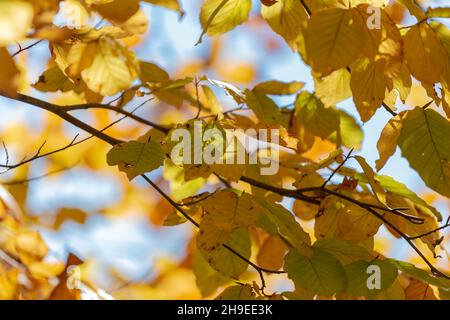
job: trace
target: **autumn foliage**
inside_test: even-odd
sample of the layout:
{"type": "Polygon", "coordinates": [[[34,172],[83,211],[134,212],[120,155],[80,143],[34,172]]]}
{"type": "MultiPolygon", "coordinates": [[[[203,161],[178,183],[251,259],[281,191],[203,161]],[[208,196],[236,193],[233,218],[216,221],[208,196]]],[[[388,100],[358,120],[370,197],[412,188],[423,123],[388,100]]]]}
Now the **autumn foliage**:
{"type": "MultiPolygon", "coordinates": [[[[142,8],[158,6],[185,16],[182,1],[174,0],[0,0],[0,107],[9,108],[12,102],[41,110],[45,118],[42,131],[23,126],[12,127],[1,132],[0,221],[0,299],[75,299],[88,298],[148,299],[207,298],[232,299],[450,299],[450,266],[445,244],[450,218],[447,211],[450,186],[450,35],[446,18],[450,18],[450,8],[427,7],[425,1],[401,0],[201,0],[198,5],[201,30],[195,46],[211,45],[208,56],[169,73],[157,63],[139,55],[136,47],[145,40],[150,18],[142,8]],[[78,209],[60,208],[52,217],[29,215],[27,204],[28,186],[38,180],[45,181],[76,166],[113,177],[124,189],[124,197],[100,210],[103,216],[117,216],[135,210],[144,212],[149,223],[161,229],[185,225],[190,234],[182,261],[162,261],[152,279],[128,279],[117,271],[108,275],[112,290],[103,287],[92,274],[96,266],[68,250],[65,262],[51,259],[51,247],[43,237],[41,229],[57,231],[68,221],[84,225],[90,213],[78,209]],[[300,74],[297,81],[266,79],[255,80],[248,68],[225,65],[220,55],[222,34],[262,25],[273,31],[270,39],[283,39],[293,55],[310,67],[315,90],[307,90],[300,74]],[[235,151],[230,154],[219,133],[278,130],[277,141],[257,135],[253,139],[267,142],[258,155],[276,161],[278,172],[270,175],[261,174],[266,161],[237,163],[235,151]],[[175,131],[181,129],[193,134],[199,124],[201,134],[213,129],[219,134],[202,139],[192,152],[222,149],[223,163],[187,163],[173,160],[175,131]],[[430,191],[420,195],[394,177],[379,173],[397,149],[430,191]],[[358,152],[364,141],[363,124],[370,123],[378,111],[390,116],[373,148],[379,155],[374,167],[358,152]],[[389,240],[412,255],[406,262],[392,257],[386,248],[389,240]],[[43,73],[36,79],[29,78],[27,64],[39,58],[43,73]],[[45,159],[48,163],[39,176],[30,173],[32,164],[45,159]],[[360,117],[353,117],[340,103],[350,98],[360,117]],[[371,268],[379,272],[379,284],[374,288],[367,284],[371,268]],[[420,91],[427,99],[420,106],[406,103],[420,91]],[[37,45],[45,49],[46,55],[31,55],[37,45]],[[293,102],[284,106],[280,101],[287,96],[293,102]]],[[[249,150],[243,159],[252,157],[249,150]]]]}

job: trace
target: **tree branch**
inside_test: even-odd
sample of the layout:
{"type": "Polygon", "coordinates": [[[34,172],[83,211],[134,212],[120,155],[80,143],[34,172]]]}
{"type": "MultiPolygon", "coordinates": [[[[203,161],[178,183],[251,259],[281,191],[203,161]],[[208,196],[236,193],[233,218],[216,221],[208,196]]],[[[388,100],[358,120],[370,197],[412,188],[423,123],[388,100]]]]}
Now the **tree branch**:
{"type": "MultiPolygon", "coordinates": [[[[354,204],[366,210],[379,219],[393,230],[399,234],[421,258],[429,267],[432,273],[442,278],[450,279],[450,277],[440,271],[431,263],[414,243],[412,238],[404,233],[396,226],[375,210],[378,209],[393,213],[394,215],[399,213],[394,209],[385,208],[370,204],[363,203],[357,200],[335,191],[320,187],[312,188],[308,188],[293,190],[275,187],[259,182],[247,177],[242,177],[241,180],[257,187],[285,196],[301,200],[309,203],[320,204],[321,201],[317,200],[317,197],[309,197],[303,194],[306,192],[321,191],[329,195],[332,195],[338,197],[354,204]]],[[[434,230],[433,230],[421,236],[424,236],[439,230],[434,230]]],[[[440,230],[448,226],[444,226],[439,228],[440,230]]]]}
{"type": "Polygon", "coordinates": [[[75,126],[106,142],[112,145],[120,143],[121,141],[106,134],[94,128],[73,116],[68,113],[61,107],[33,97],[18,93],[16,97],[11,97],[7,95],[0,91],[0,96],[1,96],[28,104],[50,112],[56,115],[75,126]]]}
{"type": "MultiPolygon", "coordinates": [[[[136,121],[149,126],[153,127],[158,130],[165,133],[169,132],[170,128],[166,127],[143,118],[138,116],[133,113],[117,107],[111,105],[105,104],[79,104],[77,105],[61,106],[62,109],[69,112],[71,111],[80,110],[97,109],[101,109],[113,111],[128,117],[136,121]]],[[[149,102],[148,100],[143,103],[149,102]]]]}
{"type": "MultiPolygon", "coordinates": [[[[10,99],[17,100],[48,111],[58,116],[72,124],[113,146],[123,141],[121,141],[106,134],[92,127],[78,119],[70,115],[60,107],[39,99],[20,94],[15,98],[10,97],[0,92],[0,95],[10,99]]],[[[140,176],[159,193],[164,198],[181,214],[196,227],[199,228],[199,224],[191,217],[173,200],[149,178],[144,174],[140,176]]],[[[271,270],[259,267],[259,266],[247,259],[225,243],[222,246],[253,267],[260,275],[264,272],[276,274],[284,273],[284,271],[275,270],[271,270]]],[[[262,279],[262,286],[266,285],[262,277],[262,279]]]]}

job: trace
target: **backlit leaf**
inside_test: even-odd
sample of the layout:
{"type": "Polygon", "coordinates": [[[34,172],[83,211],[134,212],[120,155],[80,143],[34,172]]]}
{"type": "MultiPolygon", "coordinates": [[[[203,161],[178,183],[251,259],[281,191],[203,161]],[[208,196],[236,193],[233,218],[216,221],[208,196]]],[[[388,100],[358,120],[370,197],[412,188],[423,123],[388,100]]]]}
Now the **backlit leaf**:
{"type": "Polygon", "coordinates": [[[331,9],[322,11],[321,14],[313,15],[308,24],[305,35],[305,43],[308,60],[314,71],[327,75],[334,71],[348,66],[360,56],[364,40],[362,30],[359,19],[356,18],[354,9],[344,10],[346,9],[331,9]]]}
{"type": "Polygon", "coordinates": [[[316,248],[312,256],[308,257],[301,254],[296,249],[291,249],[285,258],[285,269],[287,272],[290,279],[292,279],[295,285],[301,288],[327,296],[331,296],[343,290],[345,285],[346,279],[345,271],[338,259],[326,252],[316,248]]]}
{"type": "Polygon", "coordinates": [[[450,196],[450,177],[448,169],[449,168],[450,150],[448,146],[450,138],[450,126],[449,122],[435,111],[428,109],[424,110],[420,108],[416,108],[408,113],[402,121],[402,127],[398,142],[403,155],[408,161],[411,167],[416,170],[427,185],[434,190],[446,196],[450,196]]]}
{"type": "Polygon", "coordinates": [[[151,141],[146,143],[144,142],[131,141],[114,146],[109,152],[107,156],[108,164],[112,166],[118,165],[120,170],[126,172],[129,179],[131,180],[139,175],[150,172],[162,166],[165,156],[161,147],[158,143],[151,141]]]}

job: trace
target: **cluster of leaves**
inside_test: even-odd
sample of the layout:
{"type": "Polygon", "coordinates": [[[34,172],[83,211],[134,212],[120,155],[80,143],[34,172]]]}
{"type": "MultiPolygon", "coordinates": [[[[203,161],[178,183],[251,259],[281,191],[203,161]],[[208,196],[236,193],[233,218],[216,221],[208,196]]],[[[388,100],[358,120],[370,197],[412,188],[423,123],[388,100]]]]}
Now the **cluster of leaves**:
{"type": "MultiPolygon", "coordinates": [[[[314,93],[303,90],[303,82],[266,81],[247,89],[203,76],[192,78],[173,78],[157,64],[139,59],[126,43],[131,38],[146,32],[148,21],[140,6],[143,1],[183,13],[177,1],[146,0],[68,0],[63,3],[74,11],[78,27],[54,26],[53,20],[61,1],[3,1],[0,5],[0,30],[0,94],[48,111],[111,145],[106,161],[125,173],[130,180],[140,176],[175,209],[163,219],[166,227],[190,222],[199,229],[190,263],[202,296],[210,296],[219,288],[236,281],[218,296],[222,299],[291,299],[323,298],[412,299],[426,296],[446,298],[450,289],[450,277],[434,266],[443,238],[439,233],[449,225],[438,225],[442,218],[437,210],[396,179],[376,173],[361,156],[352,156],[352,150],[361,147],[363,135],[359,122],[335,105],[351,96],[363,122],[368,122],[380,107],[392,115],[378,142],[379,159],[375,165],[378,172],[400,146],[403,155],[428,186],[443,196],[450,197],[450,125],[447,118],[450,114],[450,30],[433,18],[450,17],[450,8],[437,8],[424,11],[411,0],[399,1],[418,22],[410,26],[403,26],[391,17],[392,6],[383,0],[337,1],[261,0],[261,15],[267,23],[311,69],[315,84],[314,93]],[[261,164],[176,164],[167,156],[172,152],[171,133],[178,128],[193,130],[194,120],[201,121],[203,129],[280,129],[279,174],[271,176],[260,175],[261,164]],[[30,38],[48,41],[51,57],[47,69],[32,86],[40,92],[75,93],[84,102],[74,105],[60,106],[19,93],[21,72],[7,45],[30,38]],[[152,128],[140,138],[124,141],[77,119],[69,113],[80,109],[104,109],[114,111],[152,128]],[[191,120],[161,125],[125,110],[136,99],[153,99],[196,115],[191,120]],[[409,263],[385,257],[374,248],[374,239],[383,225],[394,237],[403,238],[430,269],[425,271],[409,263]],[[407,101],[414,79],[425,89],[431,101],[428,105],[396,113],[395,101],[407,101]],[[295,292],[266,293],[266,278],[286,275],[295,285],[295,292]],[[371,291],[366,285],[368,265],[377,265],[381,271],[381,289],[371,291]],[[161,167],[171,189],[170,196],[146,175],[161,167]],[[322,159],[313,159],[309,153],[320,141],[326,141],[336,149],[322,159]],[[230,96],[238,107],[225,111],[218,90],[230,96]],[[297,96],[288,107],[278,107],[273,96],[297,96]],[[379,28],[370,28],[371,8],[379,13],[379,28]],[[280,203],[285,198],[294,198],[293,213],[280,203]],[[104,23],[93,28],[88,17],[100,17],[104,23]],[[302,225],[306,221],[314,221],[314,230],[309,234],[302,225]],[[260,278],[260,284],[251,281],[252,269],[260,278]],[[354,160],[359,170],[347,166],[354,160]],[[114,97],[112,102],[104,104],[105,97],[114,97]]],[[[65,288],[68,266],[82,263],[71,255],[67,264],[50,265],[44,261],[48,249],[38,234],[28,229],[22,218],[11,214],[14,210],[5,204],[0,215],[0,248],[10,263],[0,263],[1,298],[53,297],[78,298],[80,292],[65,288]],[[54,288],[47,279],[57,277],[60,284],[54,288]],[[18,281],[21,272],[31,283],[22,284],[18,281]]],[[[248,20],[252,6],[252,0],[205,0],[201,8],[200,19],[203,31],[200,37],[223,35],[248,20]]],[[[217,141],[211,138],[200,147],[205,151],[217,141]]],[[[4,165],[8,170],[30,161],[26,160],[16,165],[4,165]]],[[[39,152],[31,160],[46,156],[39,152]]]]}

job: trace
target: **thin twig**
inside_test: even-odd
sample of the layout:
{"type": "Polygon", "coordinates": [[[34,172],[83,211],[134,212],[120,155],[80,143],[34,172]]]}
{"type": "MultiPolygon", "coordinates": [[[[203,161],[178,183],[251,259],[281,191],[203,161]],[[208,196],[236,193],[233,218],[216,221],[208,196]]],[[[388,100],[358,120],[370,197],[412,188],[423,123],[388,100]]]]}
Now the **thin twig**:
{"type": "MultiPolygon", "coordinates": [[[[153,127],[158,130],[165,133],[169,132],[170,128],[161,125],[148,120],[134,114],[125,110],[111,105],[105,104],[77,104],[79,105],[63,106],[60,107],[66,111],[84,110],[93,109],[101,109],[113,111],[126,116],[136,121],[149,126],[153,127]]],[[[145,104],[152,100],[152,98],[143,102],[141,105],[145,104]]]]}
{"type": "Polygon", "coordinates": [[[407,237],[411,240],[419,239],[421,238],[429,235],[444,229],[448,227],[450,227],[450,216],[449,216],[445,224],[435,229],[425,233],[418,235],[419,236],[407,237]]]}
{"type": "Polygon", "coordinates": [[[199,84],[200,82],[198,78],[199,77],[195,77],[195,81],[194,81],[196,97],[197,109],[198,107],[197,113],[195,119],[198,119],[200,116],[202,109],[199,97],[199,84]]]}
{"type": "Polygon", "coordinates": [[[325,188],[326,186],[331,180],[334,176],[345,164],[349,159],[354,149],[352,148],[349,152],[345,157],[342,162],[338,165],[336,169],[332,171],[331,175],[328,178],[322,185],[321,188],[325,188]]]}
{"type": "Polygon", "coordinates": [[[19,48],[20,49],[13,54],[12,53],[12,57],[14,57],[23,52],[24,51],[28,50],[35,46],[44,41],[44,39],[41,39],[29,45],[30,46],[22,47],[19,42],[18,44],[19,48]]]}
{"type": "Polygon", "coordinates": [[[75,165],[54,170],[42,175],[30,178],[20,180],[16,180],[5,182],[0,183],[5,186],[22,185],[49,177],[50,176],[69,170],[75,167],[76,165],[75,163],[75,165]]]}

